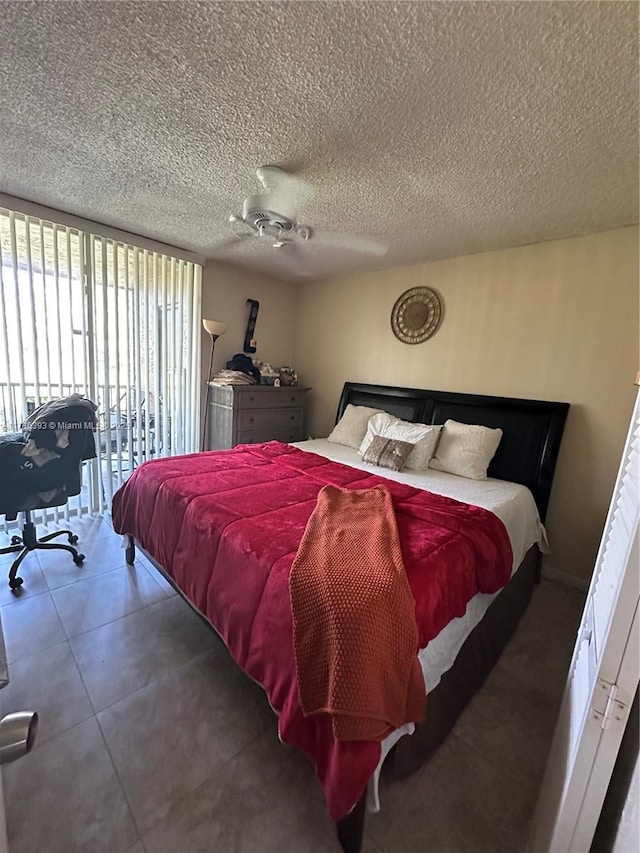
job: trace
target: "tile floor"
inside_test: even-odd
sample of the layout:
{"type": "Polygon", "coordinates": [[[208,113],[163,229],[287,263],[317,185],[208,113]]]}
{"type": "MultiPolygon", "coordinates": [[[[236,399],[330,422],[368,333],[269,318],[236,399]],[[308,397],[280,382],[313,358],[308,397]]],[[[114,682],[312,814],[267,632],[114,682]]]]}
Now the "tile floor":
{"type": "MultiPolygon", "coordinates": [[[[74,523],[86,561],[80,569],[63,552],[31,554],[22,566],[23,594],[16,600],[4,580],[10,557],[0,556],[0,603],[11,681],[0,693],[1,713],[27,708],[39,710],[41,724],[34,752],[3,770],[10,853],[337,853],[339,848],[311,768],[301,756],[277,741],[275,720],[260,689],[241,674],[222,645],[143,557],[128,568],[120,542],[104,519],[74,523]]],[[[382,783],[382,813],[367,817],[364,853],[461,853],[471,851],[515,853],[521,850],[543,770],[583,601],[580,592],[544,580],[507,651],[446,742],[429,764],[405,781],[382,783]]]]}

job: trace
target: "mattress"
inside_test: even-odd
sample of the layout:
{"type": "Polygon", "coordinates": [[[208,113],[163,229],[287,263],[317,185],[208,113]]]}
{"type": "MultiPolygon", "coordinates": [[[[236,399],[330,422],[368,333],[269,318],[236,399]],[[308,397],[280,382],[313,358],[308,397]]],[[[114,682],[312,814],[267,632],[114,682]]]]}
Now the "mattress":
{"type": "MultiPolygon", "coordinates": [[[[530,490],[518,484],[490,478],[478,481],[434,470],[397,472],[375,467],[363,462],[356,449],[321,439],[313,439],[298,443],[295,446],[362,470],[372,471],[384,477],[487,509],[501,519],[509,535],[513,553],[512,577],[531,546],[537,545],[543,553],[548,551],[547,537],[530,490]]],[[[464,615],[451,621],[418,655],[428,693],[437,687],[443,676],[452,666],[467,637],[481,620],[491,604],[500,593],[491,594],[477,593],[469,602],[464,615]]],[[[385,757],[401,737],[414,731],[413,723],[391,733],[383,742],[381,761],[369,786],[368,795],[368,806],[371,811],[379,810],[378,778],[385,757]]]]}

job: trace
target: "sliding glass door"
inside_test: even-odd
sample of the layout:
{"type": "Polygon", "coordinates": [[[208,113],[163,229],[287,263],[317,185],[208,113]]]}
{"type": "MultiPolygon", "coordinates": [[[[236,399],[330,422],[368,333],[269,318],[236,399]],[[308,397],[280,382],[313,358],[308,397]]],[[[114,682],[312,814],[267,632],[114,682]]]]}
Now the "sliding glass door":
{"type": "Polygon", "coordinates": [[[152,458],[196,451],[199,439],[199,386],[201,267],[196,263],[0,208],[0,432],[19,431],[26,416],[45,401],[75,393],[85,394],[98,405],[99,429],[96,435],[97,461],[86,465],[83,492],[60,512],[96,512],[109,507],[113,493],[140,462],[152,458]]]}

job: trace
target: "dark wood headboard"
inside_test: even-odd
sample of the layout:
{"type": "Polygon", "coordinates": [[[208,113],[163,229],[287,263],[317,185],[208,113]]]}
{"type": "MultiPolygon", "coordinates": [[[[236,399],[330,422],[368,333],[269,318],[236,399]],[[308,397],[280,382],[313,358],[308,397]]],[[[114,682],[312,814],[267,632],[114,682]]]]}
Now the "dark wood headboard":
{"type": "Polygon", "coordinates": [[[344,386],[338,408],[336,421],[341,417],[347,404],[368,406],[381,409],[407,421],[429,424],[442,424],[449,418],[466,424],[476,424],[504,430],[502,440],[488,471],[488,476],[511,481],[527,486],[534,496],[541,519],[545,520],[554,473],[564,427],[569,407],[568,403],[509,398],[347,382],[344,386]]]}

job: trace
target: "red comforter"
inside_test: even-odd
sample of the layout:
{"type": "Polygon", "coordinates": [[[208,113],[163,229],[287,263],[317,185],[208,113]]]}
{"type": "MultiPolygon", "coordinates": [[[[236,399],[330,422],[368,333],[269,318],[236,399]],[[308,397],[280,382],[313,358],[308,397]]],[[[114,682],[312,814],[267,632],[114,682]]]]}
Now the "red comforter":
{"type": "Polygon", "coordinates": [[[314,761],[332,819],[339,820],[349,812],[361,796],[381,757],[380,742],[336,740],[329,715],[303,716],[297,689],[288,577],[297,549],[321,488],[328,483],[361,490],[383,482],[392,495],[407,575],[415,601],[420,648],[424,647],[452,619],[464,614],[468,600],[478,592],[494,593],[508,582],[513,564],[509,538],[501,521],[489,511],[379,477],[278,442],[144,462],[112,499],[114,530],[134,536],[221,635],[237,663],[264,688],[278,716],[281,740],[306,751],[314,761]]]}

